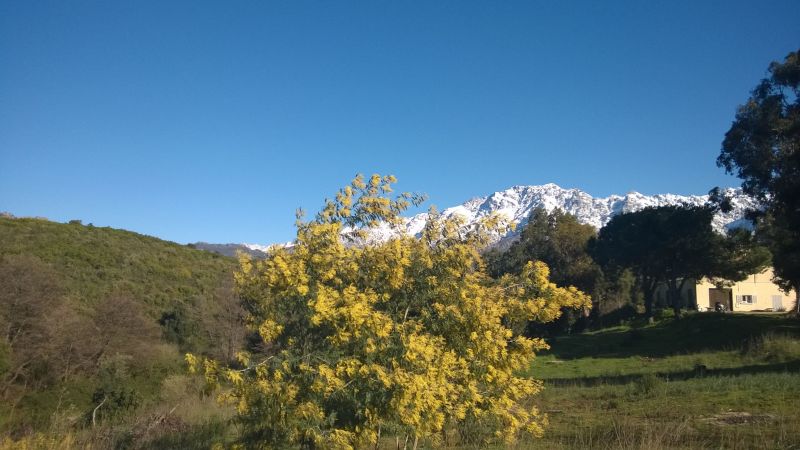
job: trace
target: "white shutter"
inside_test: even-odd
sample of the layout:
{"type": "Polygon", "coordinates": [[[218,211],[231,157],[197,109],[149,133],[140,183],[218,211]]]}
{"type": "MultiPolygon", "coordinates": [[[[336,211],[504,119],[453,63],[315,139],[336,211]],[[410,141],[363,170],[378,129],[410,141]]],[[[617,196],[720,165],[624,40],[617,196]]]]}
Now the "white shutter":
{"type": "Polygon", "coordinates": [[[740,295],[736,295],[736,305],[741,304],[742,300],[742,296],[740,295]]]}
{"type": "Polygon", "coordinates": [[[756,295],[752,295],[752,304],[757,304],[758,300],[757,301],[757,297],[756,295]]]}

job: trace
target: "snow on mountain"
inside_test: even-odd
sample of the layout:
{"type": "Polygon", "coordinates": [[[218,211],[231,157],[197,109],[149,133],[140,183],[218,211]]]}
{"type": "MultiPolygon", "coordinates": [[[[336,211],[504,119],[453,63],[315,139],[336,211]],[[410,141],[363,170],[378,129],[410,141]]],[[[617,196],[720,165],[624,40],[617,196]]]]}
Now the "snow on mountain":
{"type": "Polygon", "coordinates": [[[255,251],[262,252],[266,254],[272,245],[265,245],[246,243],[242,243],[241,245],[253,251],[255,251]]]}
{"type": "Polygon", "coordinates": [[[218,244],[202,242],[197,242],[192,244],[191,245],[195,248],[220,254],[225,256],[234,257],[240,252],[248,254],[256,258],[264,258],[268,255],[265,250],[262,250],[260,246],[251,246],[248,244],[236,244],[232,243],[224,244],[218,244]]]}
{"type": "MultiPolygon", "coordinates": [[[[499,191],[485,197],[474,198],[460,205],[448,208],[440,213],[445,217],[459,215],[465,218],[468,225],[494,213],[502,214],[517,226],[517,230],[526,223],[531,212],[537,207],[541,207],[550,212],[557,208],[575,216],[580,223],[588,224],[598,229],[605,225],[615,214],[634,212],[649,207],[683,204],[697,206],[705,204],[708,200],[708,195],[696,195],[686,196],[671,194],[662,194],[649,196],[634,191],[623,196],[617,195],[596,198],[578,189],[564,189],[555,184],[550,183],[536,186],[528,185],[514,186],[503,191],[499,191]]],[[[728,188],[724,193],[732,199],[733,210],[728,213],[717,213],[713,222],[714,228],[721,232],[728,227],[748,226],[749,222],[744,217],[746,210],[756,206],[756,201],[742,193],[740,189],[728,188]]],[[[428,217],[428,213],[421,213],[407,219],[405,223],[404,232],[411,235],[417,235],[421,232],[428,217]]],[[[373,232],[376,240],[386,239],[396,233],[387,227],[380,227],[373,232]]]]}
{"type": "MultiPolygon", "coordinates": [[[[615,214],[633,212],[649,207],[684,204],[696,206],[706,204],[709,195],[695,195],[687,196],[671,194],[662,194],[649,196],[636,192],[631,192],[623,196],[617,195],[596,198],[578,189],[564,189],[553,183],[542,185],[520,185],[482,197],[473,198],[459,205],[448,208],[441,212],[442,217],[463,216],[468,225],[496,212],[505,216],[520,229],[526,222],[533,209],[541,207],[550,212],[557,208],[575,216],[580,223],[589,224],[598,229],[605,225],[615,214]]],[[[721,232],[730,227],[750,226],[744,216],[746,211],[757,206],[756,200],[744,195],[739,188],[726,188],[724,193],[732,199],[733,210],[728,213],[717,213],[713,222],[714,229],[721,232]]],[[[420,234],[428,217],[428,213],[422,213],[406,219],[400,231],[412,235],[420,234]]],[[[382,226],[373,230],[371,240],[384,240],[396,235],[397,231],[387,226],[382,226]]],[[[250,244],[244,244],[251,248],[266,248],[250,244]]],[[[508,236],[497,236],[501,239],[508,236]]]]}

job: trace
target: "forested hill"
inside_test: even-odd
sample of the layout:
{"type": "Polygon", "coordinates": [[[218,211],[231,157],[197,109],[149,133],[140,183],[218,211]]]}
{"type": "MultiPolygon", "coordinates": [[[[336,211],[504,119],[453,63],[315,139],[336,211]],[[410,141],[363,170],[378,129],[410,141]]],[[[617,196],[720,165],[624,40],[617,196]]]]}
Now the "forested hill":
{"type": "Polygon", "coordinates": [[[57,273],[71,299],[90,306],[111,294],[127,294],[143,304],[145,310],[150,314],[181,304],[193,303],[212,294],[237,265],[234,259],[128,231],[103,227],[85,226],[77,223],[63,224],[40,219],[16,218],[0,218],[0,255],[29,255],[40,259],[57,273]]]}
{"type": "Polygon", "coordinates": [[[75,223],[62,224],[45,220],[1,217],[0,222],[0,327],[4,332],[0,337],[0,448],[2,436],[45,430],[64,419],[70,430],[82,430],[102,424],[117,437],[135,431],[134,425],[158,412],[166,397],[164,383],[180,382],[186,372],[182,361],[184,351],[213,355],[228,362],[244,338],[243,313],[233,292],[232,273],[237,264],[235,259],[127,231],[75,223]]]}

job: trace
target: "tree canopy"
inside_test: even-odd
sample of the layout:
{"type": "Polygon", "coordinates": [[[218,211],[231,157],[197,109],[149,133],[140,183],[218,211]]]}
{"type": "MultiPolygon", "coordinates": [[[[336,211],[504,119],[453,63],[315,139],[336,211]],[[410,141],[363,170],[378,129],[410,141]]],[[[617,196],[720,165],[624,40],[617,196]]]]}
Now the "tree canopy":
{"type": "MultiPolygon", "coordinates": [[[[800,296],[800,50],[788,54],[784,61],[770,63],[767,76],[756,86],[747,102],[739,107],[734,120],[723,141],[717,164],[742,179],[742,190],[761,199],[765,209],[754,212],[762,235],[769,244],[778,281],[786,288],[792,287],[800,296]]],[[[800,302],[796,303],[796,311],[800,313],[800,302]]]]}
{"type": "Polygon", "coordinates": [[[560,316],[562,307],[581,308],[590,306],[589,297],[573,287],[559,287],[550,281],[546,264],[529,262],[520,273],[494,279],[488,275],[480,252],[488,241],[489,231],[500,225],[496,216],[466,231],[460,219],[443,219],[433,211],[420,239],[401,235],[384,242],[345,238],[381,223],[397,223],[400,213],[420,198],[407,194],[389,198],[394,178],[375,175],[367,180],[359,176],[330,200],[314,220],[297,222],[297,236],[292,248],[275,248],[263,262],[244,258],[236,277],[238,290],[249,311],[248,322],[264,341],[262,353],[239,353],[241,367],[224,367],[215,361],[186,355],[191,369],[202,370],[212,386],[222,381],[233,385],[222,396],[237,406],[241,443],[249,448],[283,447],[328,448],[353,448],[375,443],[381,433],[390,429],[418,438],[441,439],[445,430],[458,430],[463,439],[514,441],[522,434],[540,435],[547,420],[529,401],[543,387],[539,381],[518,374],[529,366],[535,351],[547,348],[545,341],[520,334],[528,320],[551,321],[560,316]]]}
{"type": "Polygon", "coordinates": [[[712,221],[715,210],[714,206],[676,206],[649,207],[640,211],[614,216],[608,224],[600,230],[598,237],[592,245],[592,252],[599,263],[604,266],[629,268],[637,275],[644,294],[646,314],[651,317],[653,311],[654,293],[660,283],[666,284],[672,306],[678,313],[682,305],[680,301],[680,292],[688,280],[695,280],[705,277],[739,280],[763,267],[769,255],[763,250],[754,245],[749,233],[743,230],[727,238],[713,230],[712,221]]]}
{"type": "MultiPolygon", "coordinates": [[[[507,274],[519,274],[529,261],[542,261],[549,267],[551,280],[559,285],[576,287],[582,291],[591,294],[594,301],[594,311],[599,314],[598,302],[603,296],[599,291],[599,285],[603,274],[588,252],[589,242],[597,235],[595,228],[587,224],[581,224],[576,217],[557,208],[548,213],[544,208],[533,208],[517,239],[506,250],[496,246],[485,253],[485,257],[490,274],[497,277],[507,274]]],[[[566,309],[560,320],[555,323],[545,325],[533,324],[533,328],[554,332],[570,331],[583,314],[566,309]]]]}
{"type": "Polygon", "coordinates": [[[505,253],[492,252],[490,269],[493,274],[519,273],[528,261],[541,261],[547,264],[551,271],[551,280],[561,285],[573,285],[586,292],[590,292],[593,288],[597,273],[597,267],[588,252],[588,244],[596,235],[596,230],[591,225],[579,223],[576,217],[557,209],[549,213],[544,208],[535,208],[529,216],[527,223],[520,232],[519,239],[511,245],[505,253]]]}

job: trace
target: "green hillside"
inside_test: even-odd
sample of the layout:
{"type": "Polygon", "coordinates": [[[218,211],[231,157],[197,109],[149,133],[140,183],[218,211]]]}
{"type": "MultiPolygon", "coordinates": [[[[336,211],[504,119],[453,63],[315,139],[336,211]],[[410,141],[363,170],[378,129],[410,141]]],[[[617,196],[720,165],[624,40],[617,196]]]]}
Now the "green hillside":
{"type": "MultiPolygon", "coordinates": [[[[0,347],[0,437],[43,432],[59,425],[67,432],[101,425],[110,429],[156,411],[164,403],[165,387],[187,384],[182,352],[190,351],[230,358],[232,349],[240,345],[244,334],[240,312],[232,288],[232,273],[237,265],[235,259],[123,230],[86,226],[76,223],[63,224],[40,219],[0,218],[0,347]]],[[[99,448],[118,447],[119,432],[108,433],[112,442],[102,442],[99,448]]]]}
{"type": "Polygon", "coordinates": [[[171,308],[178,304],[189,304],[211,295],[225,277],[236,265],[234,259],[127,231],[109,228],[57,223],[39,219],[18,219],[0,218],[0,255],[15,254],[32,255],[51,265],[61,277],[71,298],[83,303],[92,304],[113,293],[122,291],[130,294],[147,306],[148,314],[171,308]]]}

